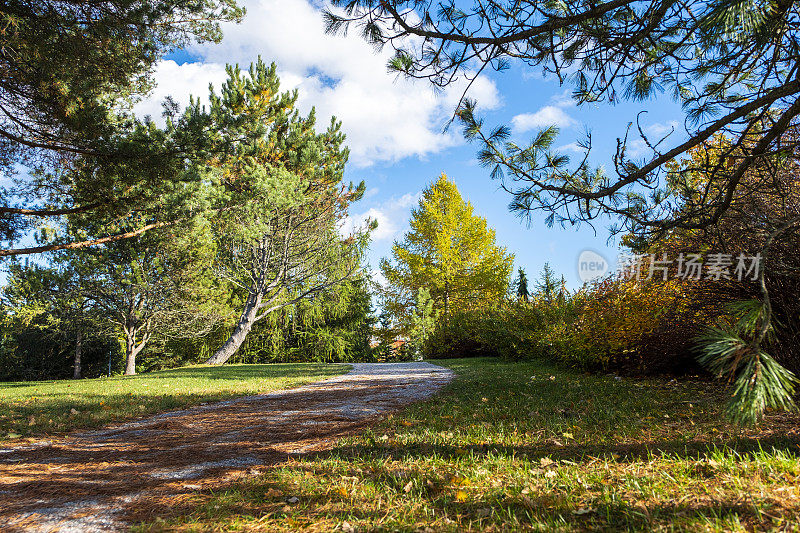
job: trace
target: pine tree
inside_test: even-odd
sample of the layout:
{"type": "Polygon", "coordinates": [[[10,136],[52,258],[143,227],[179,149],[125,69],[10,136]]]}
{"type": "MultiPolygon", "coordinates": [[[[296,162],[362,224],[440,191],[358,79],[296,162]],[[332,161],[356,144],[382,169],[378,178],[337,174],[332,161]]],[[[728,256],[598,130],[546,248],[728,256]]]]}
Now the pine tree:
{"type": "Polygon", "coordinates": [[[516,281],[516,294],[517,298],[527,302],[529,298],[529,292],[527,275],[521,266],[518,270],[518,277],[516,281]]]}
{"type": "Polygon", "coordinates": [[[241,291],[243,302],[241,313],[230,336],[206,363],[223,364],[238,350],[255,323],[283,308],[314,297],[351,277],[358,269],[368,236],[368,227],[342,239],[339,231],[350,204],[363,194],[364,184],[343,186],[342,177],[348,156],[340,123],[333,119],[325,132],[317,134],[314,110],[303,118],[296,109],[297,92],[281,92],[276,65],[267,66],[259,59],[245,75],[236,65],[227,67],[229,77],[218,95],[212,89],[209,113],[196,101],[183,119],[187,122],[206,122],[215,135],[209,153],[209,166],[200,170],[219,188],[224,208],[214,219],[218,245],[217,267],[221,276],[241,291]]]}
{"type": "Polygon", "coordinates": [[[556,125],[543,128],[524,144],[510,139],[512,128],[507,125],[490,126],[476,114],[475,102],[465,96],[456,112],[467,138],[479,144],[478,159],[513,197],[509,207],[524,218],[541,209],[548,223],[596,222],[603,214],[615,217],[613,230],[659,236],[673,228],[696,229],[711,227],[730,209],[733,192],[749,190],[741,177],[748,171],[768,163],[776,154],[796,156],[800,150],[797,122],[800,112],[800,80],[793,74],[798,63],[798,7],[795,1],[711,0],[596,0],[482,0],[474,2],[402,0],[333,0],[326,16],[329,33],[345,32],[349,26],[358,26],[363,37],[380,49],[394,48],[389,68],[414,79],[427,79],[440,89],[487,72],[508,70],[511,66],[542,73],[570,86],[577,106],[613,105],[625,100],[635,105],[662,94],[680,103],[684,113],[671,131],[657,133],[646,127],[642,112],[621,121],[611,165],[593,166],[591,132],[577,142],[584,153],[572,158],[559,148],[556,125]],[[717,136],[728,137],[740,153],[720,165],[709,158],[681,171],[680,187],[694,191],[705,200],[694,210],[681,209],[681,196],[671,189],[668,166],[695,149],[713,147],[717,136]],[[707,176],[709,187],[694,187],[688,178],[699,169],[707,176]],[[634,151],[635,143],[646,148],[634,151]]]}
{"type": "Polygon", "coordinates": [[[390,314],[384,310],[379,314],[378,321],[378,326],[376,329],[376,336],[378,340],[378,345],[375,349],[379,362],[385,362],[392,355],[392,345],[396,339],[396,332],[393,326],[390,314]]]}
{"type": "Polygon", "coordinates": [[[489,228],[485,219],[474,214],[472,204],[464,201],[455,184],[443,173],[437,181],[425,190],[417,208],[412,211],[411,228],[402,241],[393,243],[392,259],[381,260],[380,268],[388,283],[384,298],[386,307],[398,320],[406,330],[411,327],[411,311],[414,307],[414,299],[421,288],[427,288],[434,303],[434,310],[444,319],[458,311],[495,305],[505,296],[509,282],[514,256],[495,243],[495,231],[489,228]]]}
{"type": "Polygon", "coordinates": [[[541,272],[539,280],[536,285],[537,292],[537,296],[548,303],[552,302],[557,293],[560,293],[559,288],[561,284],[556,278],[556,275],[550,264],[546,262],[541,272]]]}

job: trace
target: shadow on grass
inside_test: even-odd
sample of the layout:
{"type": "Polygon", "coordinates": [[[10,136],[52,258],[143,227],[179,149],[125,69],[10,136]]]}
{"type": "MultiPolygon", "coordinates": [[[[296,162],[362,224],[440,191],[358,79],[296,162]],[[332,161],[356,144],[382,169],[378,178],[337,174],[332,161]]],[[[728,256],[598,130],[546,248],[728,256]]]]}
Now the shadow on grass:
{"type": "Polygon", "coordinates": [[[578,462],[606,458],[618,463],[647,461],[660,458],[683,460],[699,460],[716,451],[722,450],[740,455],[764,451],[771,452],[787,452],[800,457],[800,436],[771,436],[759,439],[742,437],[715,441],[691,440],[668,440],[612,445],[569,445],[556,447],[546,444],[530,446],[503,446],[491,445],[471,446],[419,445],[411,447],[341,447],[306,457],[307,460],[338,458],[354,461],[381,459],[397,461],[439,459],[463,459],[466,453],[476,457],[497,456],[537,462],[544,458],[560,461],[578,462]]]}
{"type": "MultiPolygon", "coordinates": [[[[409,480],[384,467],[362,468],[364,464],[381,465],[385,460],[404,461],[464,459],[464,449],[447,446],[425,446],[409,449],[355,446],[337,448],[330,451],[304,455],[301,463],[291,465],[297,476],[332,482],[324,487],[304,487],[302,483],[270,473],[210,491],[197,492],[178,502],[149,501],[148,517],[140,527],[145,530],[161,528],[157,524],[184,524],[203,529],[225,529],[227,519],[240,525],[252,520],[268,530],[291,530],[313,525],[317,529],[335,529],[347,522],[356,526],[360,521],[367,530],[421,531],[428,527],[435,531],[474,531],[540,528],[561,530],[648,531],[658,528],[693,530],[713,523],[724,529],[741,526],[745,529],[763,529],[800,520],[800,503],[796,500],[759,502],[729,494],[688,493],[678,500],[645,500],[597,495],[588,498],[579,487],[527,495],[520,494],[519,487],[506,487],[469,501],[459,501],[452,486],[448,486],[443,473],[433,482],[423,482],[430,472],[417,479],[411,490],[404,486],[409,480]],[[357,484],[378,487],[379,497],[406,499],[407,504],[374,505],[375,501],[354,499],[334,489],[337,481],[349,477],[357,484]],[[343,469],[326,466],[325,459],[336,459],[354,467],[343,476],[343,469]],[[290,496],[300,500],[295,506],[286,504],[290,496]],[[778,516],[772,515],[763,508],[777,508],[778,516]],[[155,517],[167,522],[152,522],[155,517]]],[[[735,439],[723,443],[697,442],[662,442],[623,446],[568,446],[557,450],[533,447],[493,447],[468,450],[476,456],[491,454],[536,461],[544,457],[579,462],[590,458],[614,455],[617,462],[630,462],[648,459],[664,454],[672,458],[697,459],[716,449],[724,448],[740,453],[771,449],[797,452],[799,439],[735,439]]],[[[290,467],[275,465],[278,470],[290,467]]]]}
{"type": "Polygon", "coordinates": [[[192,379],[236,379],[262,377],[286,377],[299,376],[330,375],[329,369],[348,365],[336,363],[277,363],[273,364],[266,364],[218,366],[204,365],[170,369],[138,375],[147,379],[172,378],[178,377],[192,379]]]}

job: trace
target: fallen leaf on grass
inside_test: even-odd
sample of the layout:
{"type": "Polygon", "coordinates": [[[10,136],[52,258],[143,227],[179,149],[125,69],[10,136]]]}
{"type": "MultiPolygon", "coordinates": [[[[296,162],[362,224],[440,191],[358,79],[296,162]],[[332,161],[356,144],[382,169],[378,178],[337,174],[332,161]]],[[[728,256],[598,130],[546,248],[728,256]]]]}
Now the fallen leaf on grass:
{"type": "Polygon", "coordinates": [[[471,483],[469,479],[465,477],[453,476],[451,479],[451,484],[459,486],[469,486],[471,483]]]}
{"type": "Polygon", "coordinates": [[[542,457],[539,462],[542,467],[546,467],[553,464],[553,460],[548,457],[542,457]]]}

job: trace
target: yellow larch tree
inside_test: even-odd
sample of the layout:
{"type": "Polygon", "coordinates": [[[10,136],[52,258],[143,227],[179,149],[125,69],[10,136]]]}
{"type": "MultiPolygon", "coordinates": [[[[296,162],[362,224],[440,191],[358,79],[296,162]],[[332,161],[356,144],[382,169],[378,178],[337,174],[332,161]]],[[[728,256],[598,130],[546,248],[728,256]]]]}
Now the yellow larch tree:
{"type": "Polygon", "coordinates": [[[421,288],[428,288],[436,312],[443,320],[456,311],[497,305],[507,293],[514,257],[503,247],[497,245],[495,231],[489,227],[485,218],[475,215],[472,203],[464,201],[455,184],[444,173],[425,190],[417,208],[412,211],[410,229],[401,241],[395,241],[392,250],[392,258],[381,260],[380,268],[387,282],[383,292],[384,306],[398,321],[401,327],[409,328],[416,295],[421,288]]]}

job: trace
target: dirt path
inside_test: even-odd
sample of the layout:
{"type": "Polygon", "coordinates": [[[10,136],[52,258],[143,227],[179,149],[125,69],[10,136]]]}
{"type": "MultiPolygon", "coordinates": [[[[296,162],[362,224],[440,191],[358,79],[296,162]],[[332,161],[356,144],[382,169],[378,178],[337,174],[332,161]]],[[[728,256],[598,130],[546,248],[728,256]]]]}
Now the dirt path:
{"type": "Polygon", "coordinates": [[[242,398],[163,414],[146,419],[16,447],[0,448],[0,531],[47,531],[78,532],[119,530],[132,520],[155,518],[171,497],[224,483],[239,472],[282,461],[289,457],[330,447],[340,437],[369,425],[383,414],[430,396],[452,379],[452,371],[427,363],[390,363],[386,364],[354,364],[351,373],[298,388],[242,398]]]}

